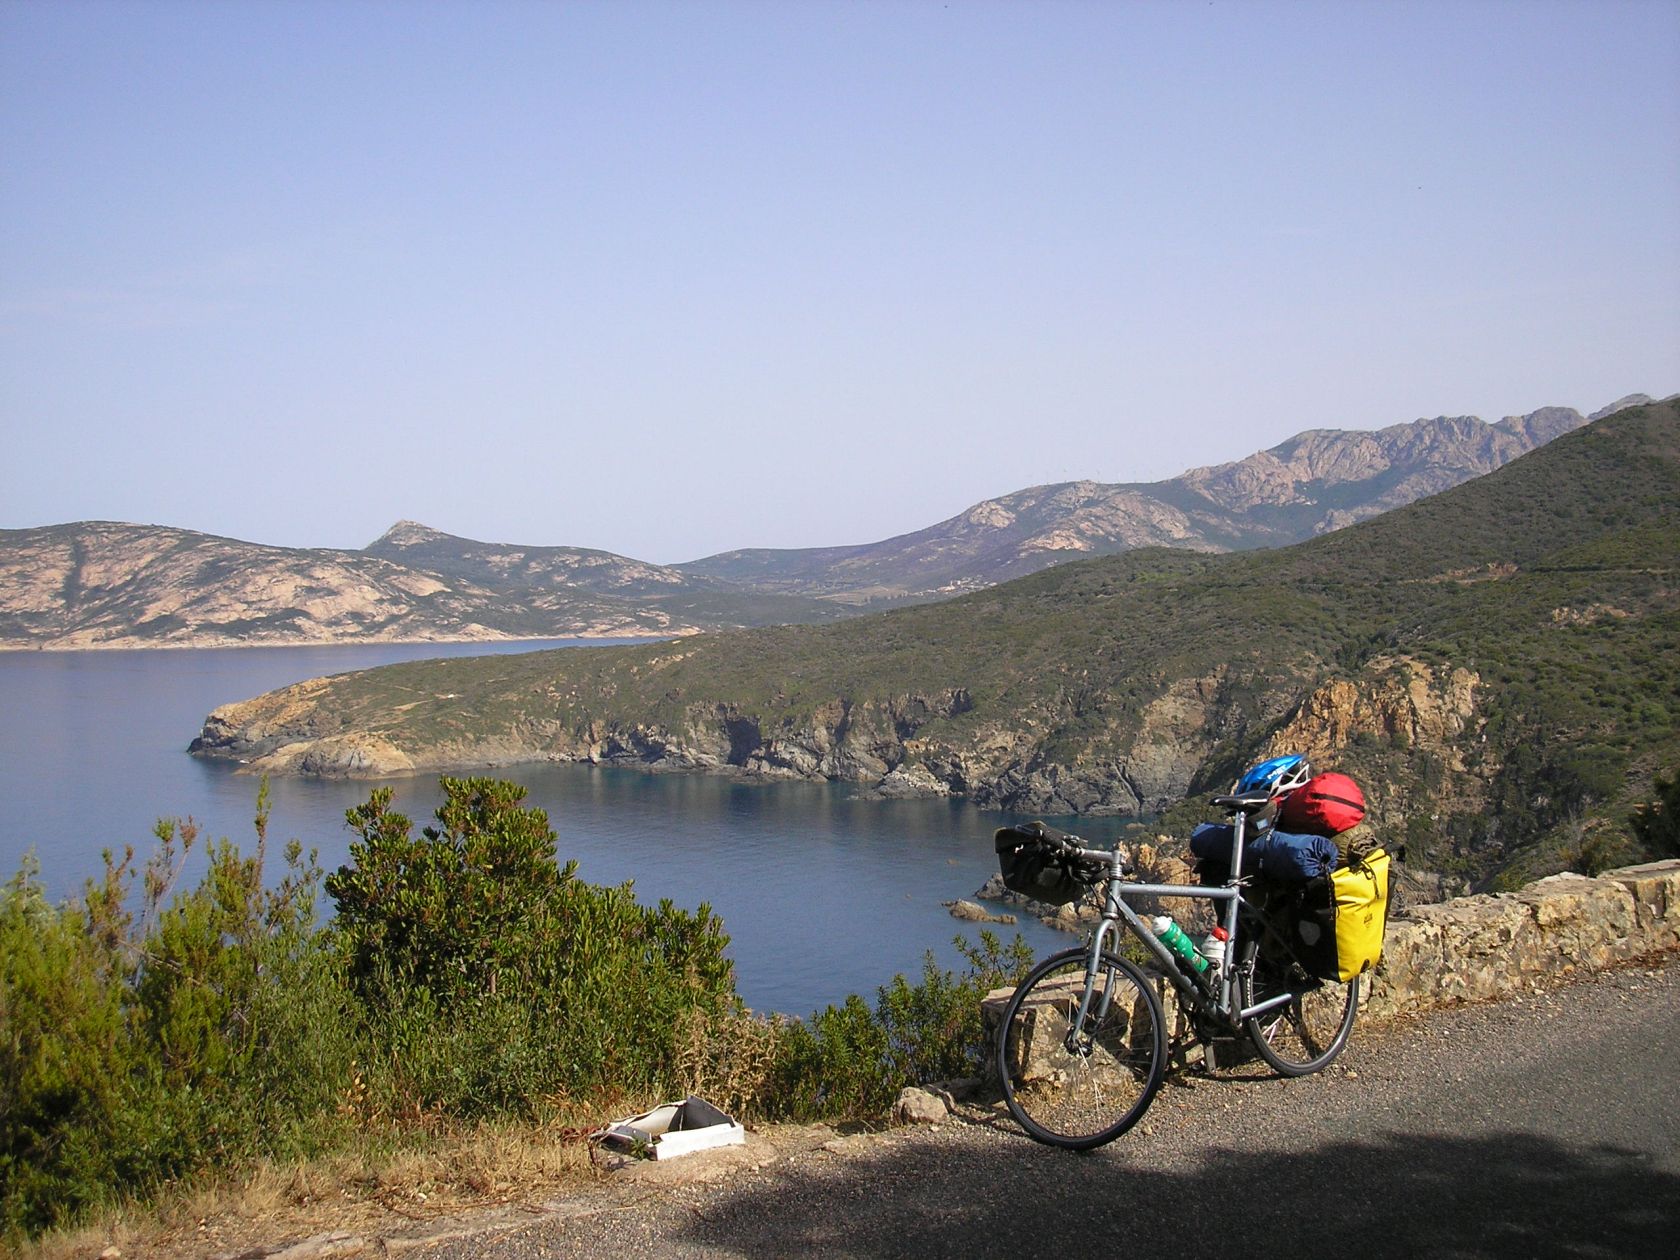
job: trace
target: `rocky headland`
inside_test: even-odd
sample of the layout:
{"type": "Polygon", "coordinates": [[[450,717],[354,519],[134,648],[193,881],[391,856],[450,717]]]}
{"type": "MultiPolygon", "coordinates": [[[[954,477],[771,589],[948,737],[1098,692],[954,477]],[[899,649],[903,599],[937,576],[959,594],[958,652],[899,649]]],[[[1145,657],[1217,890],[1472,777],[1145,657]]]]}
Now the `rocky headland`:
{"type": "Polygon", "coordinates": [[[82,523],[0,532],[0,648],[64,650],[98,648],[214,647],[344,643],[490,641],[517,639],[671,637],[712,629],[831,618],[841,610],[820,601],[760,593],[606,553],[570,548],[526,548],[479,544],[402,521],[362,551],[268,546],[168,527],[105,522],[82,523]]]}

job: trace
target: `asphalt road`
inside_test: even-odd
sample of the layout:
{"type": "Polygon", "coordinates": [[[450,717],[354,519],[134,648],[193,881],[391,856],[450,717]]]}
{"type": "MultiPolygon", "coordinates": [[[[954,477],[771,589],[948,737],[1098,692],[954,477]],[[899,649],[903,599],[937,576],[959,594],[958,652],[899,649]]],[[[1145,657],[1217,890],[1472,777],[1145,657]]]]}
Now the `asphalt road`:
{"type": "Polygon", "coordinates": [[[623,1254],[687,1257],[985,1257],[989,1256],[1258,1257],[1673,1257],[1680,1250],[1680,967],[1671,956],[1665,966],[1619,970],[1515,1001],[1438,1013],[1375,1031],[1357,1028],[1343,1060],[1318,1076],[1290,1082],[1262,1075],[1195,1077],[1165,1087],[1141,1127],[1100,1151],[1078,1156],[1033,1144],[997,1108],[974,1106],[950,1123],[815,1146],[704,1185],[609,1184],[522,1228],[433,1241],[419,1250],[429,1260],[623,1254]]]}

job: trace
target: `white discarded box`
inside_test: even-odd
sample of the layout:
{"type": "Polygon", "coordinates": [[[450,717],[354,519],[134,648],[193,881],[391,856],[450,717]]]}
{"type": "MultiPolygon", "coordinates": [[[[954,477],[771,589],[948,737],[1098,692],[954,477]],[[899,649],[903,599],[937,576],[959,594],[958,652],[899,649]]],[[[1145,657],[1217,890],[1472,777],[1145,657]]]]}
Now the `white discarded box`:
{"type": "Polygon", "coordinates": [[[637,1150],[654,1160],[664,1160],[718,1147],[745,1144],[744,1128],[730,1116],[703,1099],[691,1095],[686,1100],[665,1104],[641,1115],[609,1123],[601,1137],[615,1146],[637,1150]]]}

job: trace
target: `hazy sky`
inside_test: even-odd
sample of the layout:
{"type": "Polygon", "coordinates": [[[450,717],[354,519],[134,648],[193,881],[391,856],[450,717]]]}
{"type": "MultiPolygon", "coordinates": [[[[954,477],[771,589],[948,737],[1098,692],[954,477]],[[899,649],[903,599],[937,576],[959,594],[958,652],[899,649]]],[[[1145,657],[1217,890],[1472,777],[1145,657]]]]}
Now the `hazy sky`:
{"type": "Polygon", "coordinates": [[[1475,3],[842,3],[130,2],[0,1],[0,528],[97,518],[171,524],[275,544],[362,547],[400,517],[482,540],[591,546],[670,563],[733,547],[862,543],[924,526],[987,497],[1051,480],[1150,480],[1250,453],[1309,427],[1373,428],[1440,413],[1498,417],[1556,403],[1591,411],[1627,392],[1680,390],[1680,3],[1475,3]]]}

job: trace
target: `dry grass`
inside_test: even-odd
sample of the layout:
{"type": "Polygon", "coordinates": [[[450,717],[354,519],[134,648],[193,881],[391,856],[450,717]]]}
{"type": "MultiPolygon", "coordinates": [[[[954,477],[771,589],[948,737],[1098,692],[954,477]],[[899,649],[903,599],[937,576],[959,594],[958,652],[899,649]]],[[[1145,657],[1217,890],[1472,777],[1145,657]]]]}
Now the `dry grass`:
{"type": "Polygon", "coordinates": [[[421,1135],[408,1133],[358,1151],[298,1164],[256,1166],[238,1177],[212,1178],[163,1192],[149,1208],[115,1207],[85,1227],[44,1237],[7,1254],[19,1260],[90,1260],[101,1255],[199,1257],[235,1253],[330,1232],[375,1233],[445,1216],[523,1204],[535,1208],[557,1194],[597,1179],[583,1128],[557,1120],[539,1125],[470,1129],[421,1135]]]}
{"type": "Polygon", "coordinates": [[[765,1101],[774,1096],[772,1081],[787,1023],[782,1016],[765,1017],[746,1010],[708,1014],[696,1011],[683,1021],[677,1069],[685,1091],[705,1098],[744,1121],[762,1119],[765,1101]]]}

